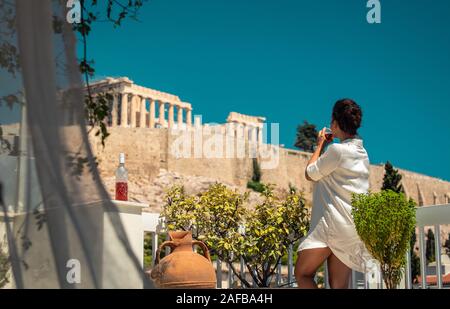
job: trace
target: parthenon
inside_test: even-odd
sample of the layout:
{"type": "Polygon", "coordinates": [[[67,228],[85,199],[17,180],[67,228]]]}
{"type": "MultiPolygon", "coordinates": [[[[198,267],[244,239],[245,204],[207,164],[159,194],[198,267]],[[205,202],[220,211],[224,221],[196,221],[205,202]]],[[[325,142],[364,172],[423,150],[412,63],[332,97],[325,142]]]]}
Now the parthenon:
{"type": "Polygon", "coordinates": [[[128,77],[114,78],[109,77],[105,79],[91,84],[92,94],[101,93],[108,93],[112,95],[113,99],[111,103],[108,121],[109,126],[152,128],[158,127],[167,128],[182,128],[191,127],[192,121],[192,108],[190,103],[182,102],[178,96],[144,87],[136,85],[128,77]],[[156,102],[158,102],[158,118],[156,118],[156,102]],[[165,117],[166,105],[168,105],[168,118],[165,117]],[[177,121],[174,121],[175,107],[177,111],[177,121]],[[185,122],[182,121],[185,117],[185,122]]]}
{"type": "MultiPolygon", "coordinates": [[[[192,107],[190,103],[182,102],[178,96],[168,93],[137,85],[133,81],[126,77],[122,77],[116,78],[108,77],[90,85],[92,94],[107,93],[113,97],[110,103],[109,113],[107,125],[112,127],[135,128],[152,128],[189,129],[193,127],[197,128],[201,125],[200,118],[195,119],[194,127],[192,124],[192,107]],[[166,106],[168,106],[167,119],[166,116],[166,106]],[[177,113],[177,117],[175,122],[175,108],[177,113]],[[156,111],[156,103],[158,103],[158,108],[156,111]]],[[[234,137],[247,139],[250,142],[263,143],[263,128],[266,118],[258,116],[251,116],[242,114],[235,112],[230,112],[226,120],[227,124],[221,125],[223,131],[234,137]]]]}

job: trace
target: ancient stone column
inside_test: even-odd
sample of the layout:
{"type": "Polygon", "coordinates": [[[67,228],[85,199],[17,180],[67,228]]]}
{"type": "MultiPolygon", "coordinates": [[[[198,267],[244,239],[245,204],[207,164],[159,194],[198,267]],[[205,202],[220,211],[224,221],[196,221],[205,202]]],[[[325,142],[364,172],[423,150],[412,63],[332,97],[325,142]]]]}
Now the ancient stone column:
{"type": "Polygon", "coordinates": [[[174,122],[174,105],[173,103],[169,103],[168,120],[168,126],[169,128],[173,128],[174,122]]]}
{"type": "Polygon", "coordinates": [[[128,94],[126,93],[122,93],[121,98],[121,119],[120,123],[121,127],[128,127],[128,94]]]}
{"type": "Polygon", "coordinates": [[[194,120],[194,126],[196,129],[200,129],[202,127],[201,118],[200,116],[196,116],[194,120]]]}
{"type": "Polygon", "coordinates": [[[228,122],[230,123],[226,123],[226,131],[227,135],[231,137],[235,137],[235,123],[233,122],[228,122]]]}
{"type": "Polygon", "coordinates": [[[257,129],[258,133],[258,143],[261,144],[263,143],[263,129],[262,127],[258,127],[257,129]]]}
{"type": "Polygon", "coordinates": [[[236,137],[239,139],[243,139],[244,137],[244,125],[241,123],[236,123],[235,126],[236,133],[236,137]]]}
{"type": "Polygon", "coordinates": [[[113,101],[111,115],[111,126],[114,127],[118,125],[118,96],[117,94],[113,94],[113,101]]]}
{"type": "Polygon", "coordinates": [[[181,129],[183,124],[183,108],[180,106],[178,106],[177,111],[177,117],[178,129],[181,129]]]}
{"type": "Polygon", "coordinates": [[[161,126],[162,128],[165,124],[165,120],[164,116],[165,110],[164,112],[165,107],[165,103],[161,101],[159,101],[159,123],[161,126]]]}
{"type": "Polygon", "coordinates": [[[141,129],[146,127],[146,98],[144,97],[141,98],[140,109],[140,121],[139,121],[141,129]]]}
{"type": "Polygon", "coordinates": [[[134,128],[135,126],[136,128],[136,115],[138,99],[139,98],[137,95],[133,95],[132,98],[131,104],[130,121],[130,127],[134,128]]]}
{"type": "Polygon", "coordinates": [[[249,138],[249,127],[245,124],[243,124],[243,135],[245,140],[248,140],[249,138]]]}
{"type": "Polygon", "coordinates": [[[187,127],[191,127],[192,125],[192,109],[190,108],[189,107],[186,111],[186,123],[187,127]]]}
{"type": "Polygon", "coordinates": [[[154,128],[155,126],[155,101],[153,99],[149,98],[150,107],[149,110],[149,126],[150,128],[154,128]]]}
{"type": "Polygon", "coordinates": [[[258,128],[253,126],[251,128],[251,142],[257,142],[257,134],[258,128]]]}

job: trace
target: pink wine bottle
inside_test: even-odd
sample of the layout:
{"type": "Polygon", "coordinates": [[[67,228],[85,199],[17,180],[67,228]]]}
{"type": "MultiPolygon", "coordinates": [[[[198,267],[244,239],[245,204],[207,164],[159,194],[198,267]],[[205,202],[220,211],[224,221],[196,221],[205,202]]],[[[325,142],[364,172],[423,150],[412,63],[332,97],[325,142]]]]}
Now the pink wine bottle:
{"type": "Polygon", "coordinates": [[[115,174],[116,178],[115,199],[118,200],[124,201],[128,201],[128,172],[126,168],[125,167],[125,154],[120,152],[119,157],[119,165],[117,169],[115,174]]]}

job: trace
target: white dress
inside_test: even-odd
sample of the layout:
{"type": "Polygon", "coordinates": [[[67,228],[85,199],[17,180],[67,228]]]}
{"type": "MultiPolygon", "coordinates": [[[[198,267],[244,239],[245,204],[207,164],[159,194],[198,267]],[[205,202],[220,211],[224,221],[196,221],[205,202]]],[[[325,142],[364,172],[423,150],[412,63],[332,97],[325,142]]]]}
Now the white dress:
{"type": "Polygon", "coordinates": [[[313,188],[313,200],[312,215],[309,232],[299,245],[298,251],[308,249],[329,247],[335,256],[348,267],[357,271],[364,272],[366,262],[372,259],[365,246],[357,234],[351,213],[351,193],[367,193],[369,188],[369,159],[361,138],[346,139],[341,143],[331,144],[323,154],[313,163],[307,166],[307,174],[314,181],[313,188]]]}

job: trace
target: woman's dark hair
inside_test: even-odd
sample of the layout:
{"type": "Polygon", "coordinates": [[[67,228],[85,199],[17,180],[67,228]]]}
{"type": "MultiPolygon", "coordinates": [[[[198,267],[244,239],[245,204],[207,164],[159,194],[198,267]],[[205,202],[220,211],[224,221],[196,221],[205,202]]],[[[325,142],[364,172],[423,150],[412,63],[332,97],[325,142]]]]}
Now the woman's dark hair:
{"type": "Polygon", "coordinates": [[[336,120],[341,130],[349,134],[353,135],[357,134],[357,129],[360,127],[362,118],[362,111],[360,107],[357,103],[350,99],[349,98],[338,100],[335,104],[333,108],[332,116],[332,120],[336,120]]]}

